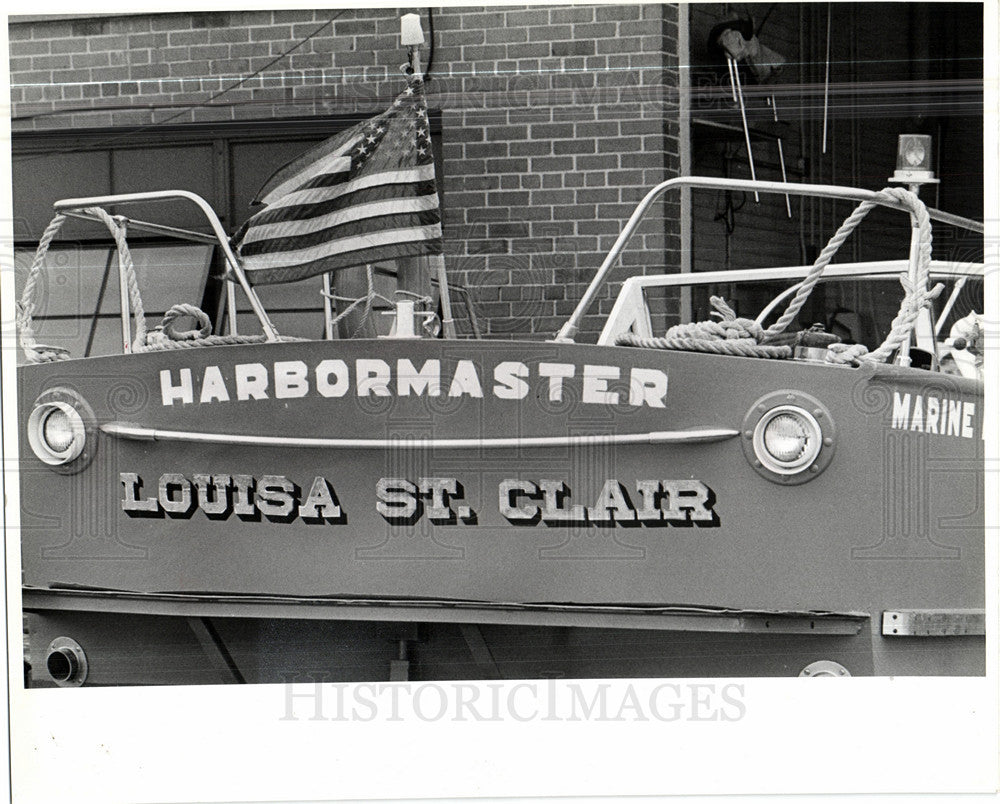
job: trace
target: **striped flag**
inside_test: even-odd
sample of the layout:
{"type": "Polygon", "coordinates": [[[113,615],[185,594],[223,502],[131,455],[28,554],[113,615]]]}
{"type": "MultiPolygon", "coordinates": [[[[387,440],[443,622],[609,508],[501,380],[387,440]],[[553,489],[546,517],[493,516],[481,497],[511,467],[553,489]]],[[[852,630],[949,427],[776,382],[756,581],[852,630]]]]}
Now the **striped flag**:
{"type": "Polygon", "coordinates": [[[427,110],[421,78],[409,75],[407,87],[386,112],[353,127],[320,144],[278,171],[259,192],[255,202],[267,205],[244,224],[231,240],[250,283],[260,284],[290,282],[331,271],[404,257],[442,253],[440,206],[436,189],[427,110]]]}

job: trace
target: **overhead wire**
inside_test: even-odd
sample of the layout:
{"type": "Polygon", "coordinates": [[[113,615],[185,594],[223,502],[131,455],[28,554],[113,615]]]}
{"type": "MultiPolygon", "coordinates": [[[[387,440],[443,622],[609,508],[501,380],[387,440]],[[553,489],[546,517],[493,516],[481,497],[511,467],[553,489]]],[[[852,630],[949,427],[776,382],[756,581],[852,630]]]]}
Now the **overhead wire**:
{"type": "Polygon", "coordinates": [[[755,35],[759,36],[762,29],[770,16],[776,5],[776,3],[772,3],[765,14],[764,17],[760,23],[756,28],[755,35]]]}
{"type": "MultiPolygon", "coordinates": [[[[164,119],[135,127],[102,141],[75,148],[62,149],[58,151],[31,156],[15,157],[18,162],[23,163],[51,157],[55,153],[62,154],[73,153],[84,150],[92,150],[95,145],[110,145],[130,138],[143,132],[163,126],[188,114],[193,110],[221,104],[214,104],[215,101],[257,77],[313,39],[328,27],[332,27],[334,21],[344,14],[349,9],[342,9],[329,18],[313,31],[262,66],[239,79],[227,87],[215,93],[205,100],[197,103],[185,104],[184,109],[164,119]]],[[[88,107],[85,112],[103,111],[105,109],[88,107]]]]}

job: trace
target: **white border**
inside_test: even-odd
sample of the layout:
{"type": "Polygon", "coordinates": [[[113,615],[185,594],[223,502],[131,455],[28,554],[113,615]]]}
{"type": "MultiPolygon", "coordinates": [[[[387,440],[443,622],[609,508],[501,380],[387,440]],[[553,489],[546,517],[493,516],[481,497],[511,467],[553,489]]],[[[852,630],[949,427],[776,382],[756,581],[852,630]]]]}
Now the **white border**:
{"type": "MultiPolygon", "coordinates": [[[[988,676],[981,679],[856,679],[805,684],[779,679],[742,679],[746,716],[737,722],[505,722],[495,723],[396,721],[385,711],[373,722],[281,721],[287,690],[281,686],[102,689],[31,691],[20,690],[20,584],[5,589],[12,644],[7,653],[13,726],[13,782],[16,801],[72,802],[362,799],[479,796],[592,796],[735,792],[989,792],[997,790],[997,585],[988,586],[988,676]]],[[[18,503],[14,352],[10,342],[14,303],[10,221],[5,219],[0,239],[0,293],[4,334],[2,364],[7,534],[16,534],[18,503]]],[[[1000,265],[997,136],[997,77],[1000,73],[996,3],[986,5],[986,174],[987,265],[1000,265]]],[[[989,354],[986,423],[987,461],[998,467],[997,360],[989,354]]],[[[987,472],[987,567],[997,576],[998,472],[987,472]]],[[[9,112],[0,119],[0,209],[11,209],[9,112]]],[[[1000,321],[996,272],[987,272],[988,321],[1000,321]]],[[[0,80],[9,109],[6,25],[0,33],[0,80]]],[[[6,544],[7,578],[20,578],[20,558],[16,538],[6,544]]],[[[88,14],[133,12],[134,4],[104,0],[87,9],[88,14]]],[[[215,8],[274,8],[274,0],[217,2],[215,8]]],[[[79,4],[48,2],[44,11],[80,14],[79,4]]],[[[316,3],[287,2],[283,8],[312,8],[316,3]]],[[[203,9],[190,0],[169,10],[203,9]]],[[[622,692],[629,682],[613,682],[611,689],[622,692]]]]}

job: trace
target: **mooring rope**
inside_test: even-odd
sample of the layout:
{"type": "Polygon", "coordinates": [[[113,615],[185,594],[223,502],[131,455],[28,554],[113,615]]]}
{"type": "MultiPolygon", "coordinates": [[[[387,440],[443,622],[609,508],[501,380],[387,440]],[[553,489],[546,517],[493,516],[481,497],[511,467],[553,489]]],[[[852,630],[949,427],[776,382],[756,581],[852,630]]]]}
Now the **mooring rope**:
{"type": "Polygon", "coordinates": [[[374,272],[371,265],[366,265],[366,290],[365,294],[357,298],[342,296],[321,291],[321,295],[334,301],[343,302],[349,302],[348,306],[332,319],[331,325],[334,327],[356,309],[361,304],[365,305],[361,318],[351,337],[357,335],[369,320],[375,300],[381,300],[391,305],[391,300],[377,293],[374,288],[374,272]]]}
{"type": "Polygon", "coordinates": [[[721,319],[678,325],[670,328],[664,337],[640,338],[630,333],[620,336],[616,341],[619,345],[701,352],[738,356],[774,358],[786,358],[791,356],[792,348],[786,345],[768,346],[761,343],[766,333],[756,321],[738,317],[722,298],[713,295],[709,301],[715,309],[712,314],[721,319]]]}
{"type": "MultiPolygon", "coordinates": [[[[142,342],[136,341],[132,346],[134,353],[218,346],[266,343],[267,339],[265,335],[211,335],[211,322],[209,316],[195,305],[183,303],[172,306],[166,313],[160,325],[147,332],[142,342]],[[185,317],[194,318],[198,326],[196,330],[177,330],[176,322],[185,317]]],[[[284,342],[300,341],[304,339],[289,336],[279,336],[277,341],[284,342]]]]}
{"type": "Polygon", "coordinates": [[[769,341],[777,340],[799,313],[828,265],[842,244],[871,210],[881,202],[894,201],[909,211],[917,229],[917,263],[915,282],[905,273],[900,280],[905,294],[885,342],[871,352],[861,344],[833,344],[827,351],[827,361],[834,363],[855,363],[861,360],[884,362],[909,338],[921,310],[940,294],[943,284],[928,290],[930,271],[932,236],[930,218],[925,206],[915,194],[903,188],[890,187],[884,189],[868,200],[861,202],[841,225],[822,250],[784,312],[774,324],[763,330],[759,320],[739,319],[723,300],[717,297],[709,299],[722,321],[699,322],[671,327],[663,338],[640,338],[629,333],[617,337],[616,344],[652,348],[688,350],[757,357],[783,358],[792,356],[792,347],[769,345],[769,341]]]}
{"type": "MultiPolygon", "coordinates": [[[[44,231],[27,277],[18,310],[19,340],[27,360],[32,363],[50,362],[69,359],[69,352],[64,348],[38,344],[35,340],[32,319],[35,310],[34,295],[48,249],[68,216],[63,213],[57,213],[44,231]]],[[[83,210],[100,219],[107,227],[115,240],[121,268],[126,279],[127,290],[132,311],[136,324],[136,341],[145,340],[146,330],[144,311],[135,275],[134,266],[126,238],[126,223],[121,219],[117,219],[99,207],[91,207],[83,210]]]]}
{"type": "Polygon", "coordinates": [[[44,260],[51,243],[60,230],[67,217],[64,213],[57,213],[48,225],[43,233],[27,276],[20,300],[17,305],[16,320],[20,345],[28,362],[35,363],[52,362],[69,359],[69,351],[61,347],[37,343],[32,324],[32,316],[35,310],[34,296],[44,260]]]}
{"type": "MultiPolygon", "coordinates": [[[[141,352],[223,345],[251,344],[267,342],[265,335],[211,335],[210,317],[195,305],[183,303],[172,306],[166,313],[161,324],[148,331],[133,259],[127,241],[127,222],[123,219],[114,217],[98,206],[83,210],[104,222],[115,240],[120,266],[125,281],[135,327],[132,351],[141,352]],[[191,317],[198,323],[195,330],[179,330],[175,324],[184,317],[191,317]]],[[[42,363],[69,359],[68,349],[36,343],[32,319],[36,308],[34,299],[46,254],[68,215],[57,213],[44,231],[28,274],[17,310],[19,342],[29,363],[42,363]]],[[[297,341],[302,339],[279,335],[278,341],[297,341]]]]}

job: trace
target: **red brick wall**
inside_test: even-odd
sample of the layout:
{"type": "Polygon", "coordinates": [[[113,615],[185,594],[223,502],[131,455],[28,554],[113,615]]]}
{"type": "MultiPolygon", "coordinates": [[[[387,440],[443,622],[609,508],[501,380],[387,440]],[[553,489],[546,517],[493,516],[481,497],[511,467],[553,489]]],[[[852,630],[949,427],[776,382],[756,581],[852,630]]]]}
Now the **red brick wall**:
{"type": "MultiPolygon", "coordinates": [[[[442,112],[446,258],[451,277],[471,290],[488,336],[549,338],[569,313],[645,189],[678,173],[677,74],[677,7],[672,5],[448,8],[434,12],[435,45],[427,101],[442,112]]],[[[153,123],[258,119],[352,113],[375,113],[383,109],[400,89],[398,66],[406,57],[398,42],[399,21],[396,9],[348,10],[321,28],[337,11],[218,12],[14,22],[10,26],[13,128],[16,135],[53,129],[145,126],[153,123]],[[263,73],[214,98],[248,74],[264,69],[263,73]],[[295,43],[316,34],[283,57],[295,43]]],[[[647,271],[677,270],[679,247],[676,201],[656,208],[624,260],[647,271]]],[[[593,339],[600,324],[594,314],[585,321],[581,339],[593,339]]],[[[615,282],[593,308],[595,314],[609,309],[615,282]]]]}

